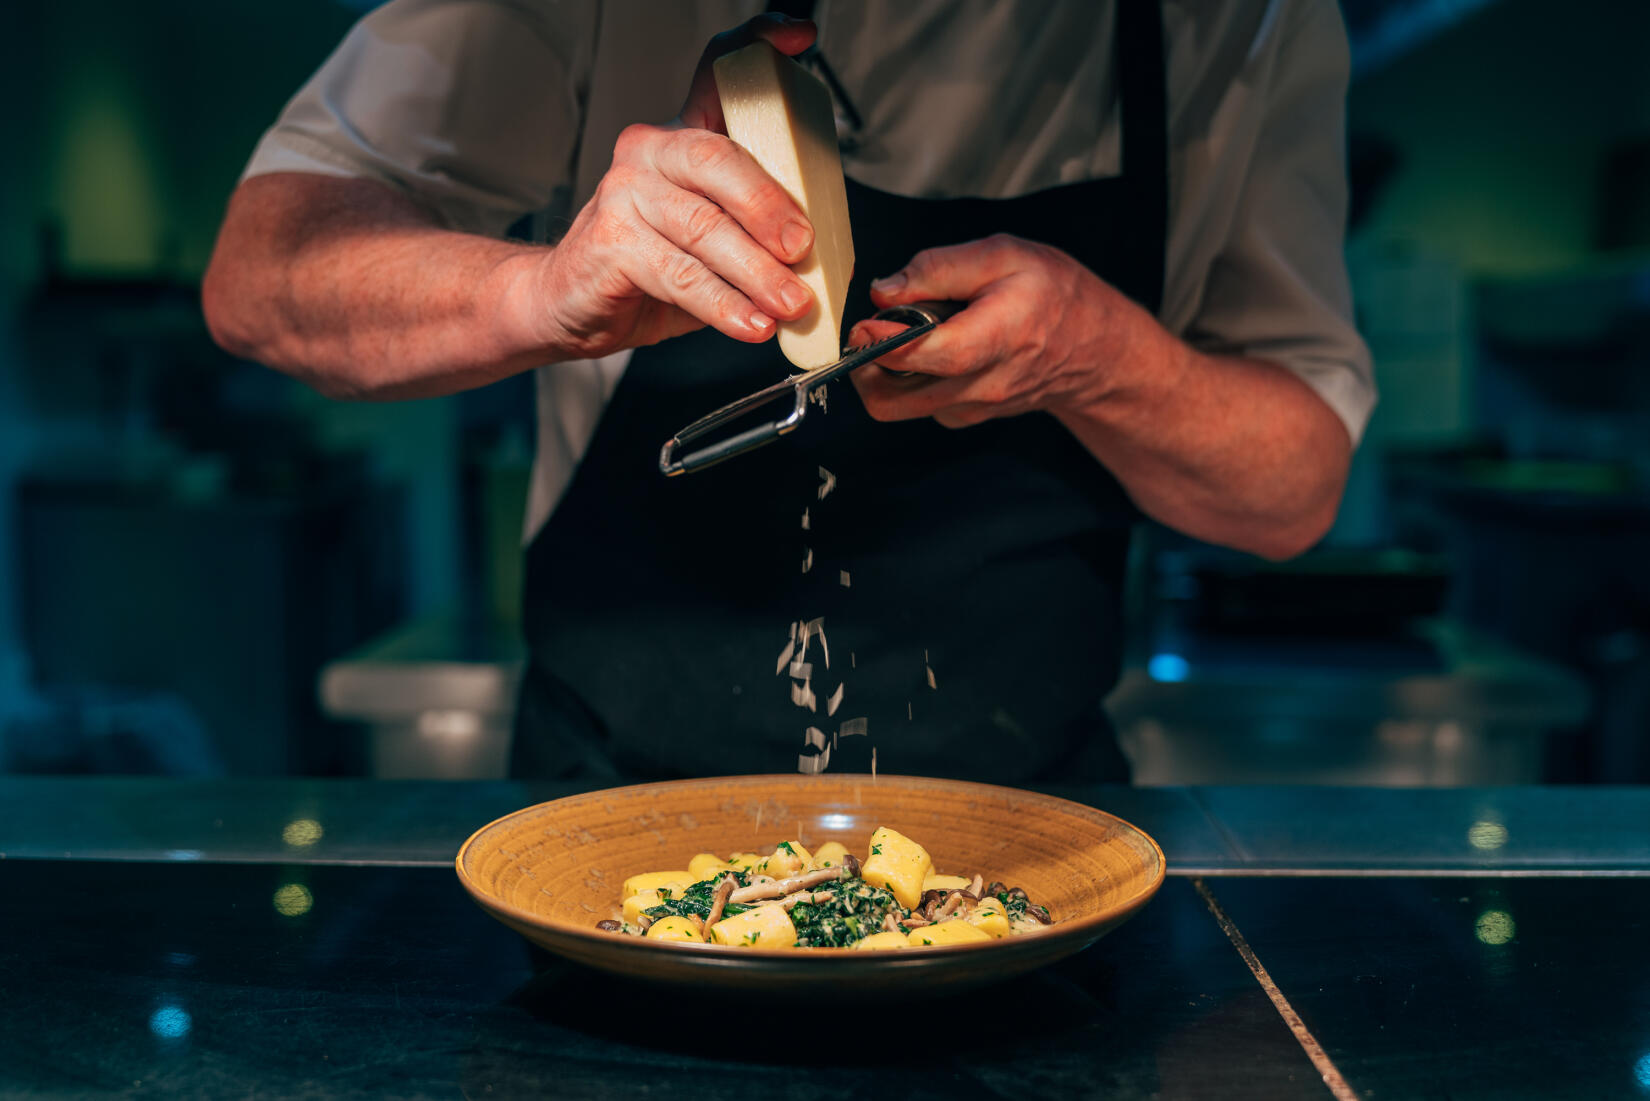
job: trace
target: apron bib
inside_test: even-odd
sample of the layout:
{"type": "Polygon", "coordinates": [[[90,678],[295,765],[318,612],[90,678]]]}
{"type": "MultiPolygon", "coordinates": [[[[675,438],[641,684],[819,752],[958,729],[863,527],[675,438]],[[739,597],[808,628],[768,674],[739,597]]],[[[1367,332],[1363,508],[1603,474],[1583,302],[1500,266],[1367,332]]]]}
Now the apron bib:
{"type": "MultiPolygon", "coordinates": [[[[511,772],[518,777],[644,780],[715,774],[796,771],[809,725],[830,736],[846,718],[865,718],[867,734],[834,738],[829,771],[869,771],[874,747],[879,771],[1009,782],[1126,780],[1128,776],[1099,703],[1117,680],[1122,642],[1120,599],[1130,526],[1139,516],[1114,478],[1049,415],[1027,414],[953,432],[929,420],[879,424],[868,418],[851,383],[839,382],[796,434],[709,472],[666,480],[656,468],[659,445],[684,423],[789,373],[774,343],[750,346],[706,330],[635,352],[562,501],[528,549],[524,623],[530,653],[518,713],[511,772]],[[793,704],[789,678],[774,671],[791,622],[822,617],[830,665],[817,638],[808,645],[817,712],[793,704]],[[840,683],[844,694],[836,715],[826,717],[826,701],[840,683]],[[835,489],[820,499],[821,467],[836,477],[835,489]]],[[[1155,314],[1162,294],[1167,202],[1163,56],[1160,15],[1150,0],[1120,0],[1116,41],[1123,126],[1122,174],[1005,200],[904,198],[847,181],[857,258],[847,320],[870,317],[869,279],[898,270],[918,251],[1004,232],[1059,247],[1155,314]]]]}

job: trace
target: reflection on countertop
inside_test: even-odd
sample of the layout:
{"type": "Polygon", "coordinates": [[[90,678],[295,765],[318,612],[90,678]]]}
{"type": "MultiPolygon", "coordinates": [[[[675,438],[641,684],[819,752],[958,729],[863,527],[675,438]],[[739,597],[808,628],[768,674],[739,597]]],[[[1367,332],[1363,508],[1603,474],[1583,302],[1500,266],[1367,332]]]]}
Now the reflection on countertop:
{"type": "MultiPolygon", "coordinates": [[[[1399,789],[1301,786],[1143,787],[1106,786],[1041,789],[1103,809],[1143,828],[1163,845],[1172,875],[1362,874],[1650,874],[1650,845],[1645,845],[1645,823],[1650,822],[1650,788],[1541,786],[1439,789],[1399,789]]],[[[519,808],[598,786],[551,782],[252,779],[200,780],[0,777],[0,860],[34,859],[449,866],[462,841],[483,824],[519,808]]]]}

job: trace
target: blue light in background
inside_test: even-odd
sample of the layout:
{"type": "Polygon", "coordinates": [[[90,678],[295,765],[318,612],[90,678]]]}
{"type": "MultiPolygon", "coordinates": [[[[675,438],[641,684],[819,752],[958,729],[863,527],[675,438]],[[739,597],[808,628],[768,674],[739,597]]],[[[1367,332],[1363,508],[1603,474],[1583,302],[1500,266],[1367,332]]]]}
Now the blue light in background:
{"type": "Polygon", "coordinates": [[[188,1034],[192,1026],[192,1019],[189,1013],[181,1007],[173,1005],[165,1005],[156,1010],[149,1019],[149,1029],[156,1036],[168,1039],[178,1039],[188,1034]]]}
{"type": "Polygon", "coordinates": [[[1171,653],[1159,653],[1151,657],[1147,666],[1147,672],[1152,679],[1161,682],[1183,682],[1189,674],[1189,664],[1186,659],[1179,655],[1171,653]]]}
{"type": "Polygon", "coordinates": [[[1637,1060],[1634,1066],[1634,1080],[1641,1090],[1650,1093],[1650,1053],[1646,1053],[1637,1060]]]}

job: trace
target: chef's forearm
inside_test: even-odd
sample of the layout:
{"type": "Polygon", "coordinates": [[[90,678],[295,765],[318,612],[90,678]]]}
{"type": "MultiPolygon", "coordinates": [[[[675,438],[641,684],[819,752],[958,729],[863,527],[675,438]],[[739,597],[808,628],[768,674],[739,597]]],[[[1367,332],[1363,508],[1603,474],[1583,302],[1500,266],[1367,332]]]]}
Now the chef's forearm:
{"type": "Polygon", "coordinates": [[[1341,420],[1304,382],[1281,366],[1263,361],[1200,353],[1155,326],[1142,335],[1126,375],[1094,399],[1060,408],[1055,415],[1120,480],[1136,504],[1154,520],[1200,539],[1280,560],[1302,552],[1322,538],[1334,520],[1351,458],[1351,442],[1341,420]]]}
{"type": "Polygon", "coordinates": [[[299,174],[278,174],[246,180],[233,195],[203,287],[203,306],[212,335],[228,351],[278,368],[332,397],[383,399],[435,396],[479,386],[557,357],[555,348],[531,324],[531,297],[546,249],[449,231],[410,199],[374,182],[299,174]]]}

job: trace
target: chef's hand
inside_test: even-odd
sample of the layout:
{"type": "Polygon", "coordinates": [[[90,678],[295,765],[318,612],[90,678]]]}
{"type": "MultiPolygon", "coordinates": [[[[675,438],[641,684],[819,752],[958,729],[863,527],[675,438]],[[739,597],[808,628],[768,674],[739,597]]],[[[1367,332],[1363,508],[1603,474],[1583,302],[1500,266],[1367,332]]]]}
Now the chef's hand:
{"type": "MultiPolygon", "coordinates": [[[[871,295],[878,309],[930,300],[961,300],[967,306],[928,335],[855,372],[852,378],[871,417],[883,421],[931,417],[947,427],[957,428],[1032,411],[1056,412],[1100,399],[1115,385],[1135,326],[1154,323],[1150,315],[1065,253],[1052,247],[1003,234],[981,240],[919,252],[901,271],[872,283],[871,295]]],[[[887,337],[903,327],[893,322],[864,321],[853,327],[848,344],[856,345],[887,337]]]]}
{"type": "Polygon", "coordinates": [[[813,231],[802,211],[748,153],[727,137],[711,64],[716,58],[761,38],[789,56],[801,53],[818,33],[813,22],[771,15],[758,17],[713,39],[704,51],[678,118],[664,126],[631,125],[618,137],[611,166],[561,242],[546,254],[536,301],[550,304],[543,320],[545,344],[587,359],[655,342],[709,325],[742,342],[760,342],[774,335],[776,319],[799,319],[811,307],[812,295],[785,265],[802,259],[812,246],[813,231]]]}
{"type": "MultiPolygon", "coordinates": [[[[1050,413],[1118,480],[1137,506],[1162,524],[1204,540],[1275,558],[1292,557],[1322,537],[1334,518],[1352,452],[1350,436],[1336,412],[1294,372],[1264,359],[1200,352],[1165,330],[1150,314],[1058,249],[1006,236],[920,252],[902,271],[872,285],[872,299],[881,308],[927,300],[962,300],[967,306],[929,334],[855,372],[854,381],[869,413],[881,421],[930,416],[951,428],[1036,410],[1050,413]]],[[[861,322],[850,336],[851,345],[888,336],[901,327],[889,322],[861,322]]]]}

